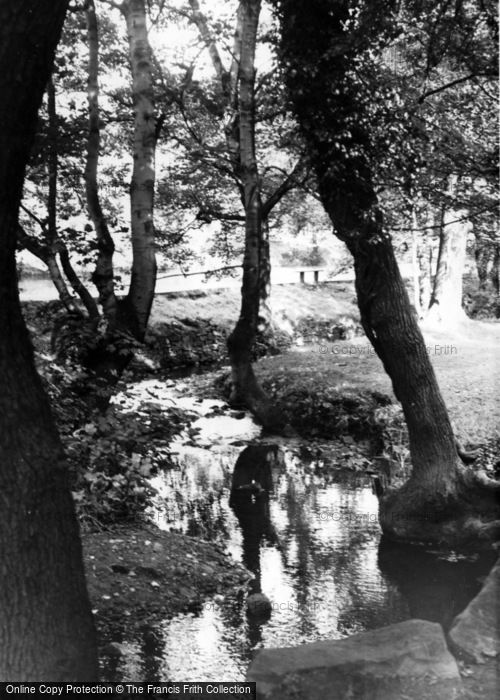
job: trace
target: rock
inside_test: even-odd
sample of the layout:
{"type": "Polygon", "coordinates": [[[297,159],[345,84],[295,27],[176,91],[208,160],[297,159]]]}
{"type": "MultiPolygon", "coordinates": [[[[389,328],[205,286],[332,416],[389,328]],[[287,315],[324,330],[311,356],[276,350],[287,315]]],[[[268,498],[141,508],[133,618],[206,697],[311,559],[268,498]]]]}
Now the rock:
{"type": "Polygon", "coordinates": [[[121,657],[124,653],[123,648],[121,644],[117,642],[110,642],[102,649],[103,653],[112,658],[117,658],[121,657]]]}
{"type": "Polygon", "coordinates": [[[245,418],[247,414],[243,411],[234,411],[229,415],[234,418],[238,420],[240,420],[245,418]]]}
{"type": "Polygon", "coordinates": [[[255,593],[248,596],[246,603],[247,614],[253,617],[264,619],[268,619],[270,617],[272,609],[271,601],[263,593],[255,593]]]}
{"type": "Polygon", "coordinates": [[[112,564],[110,568],[114,573],[129,574],[130,572],[130,567],[120,564],[112,564]]]}
{"type": "Polygon", "coordinates": [[[482,588],[478,594],[460,614],[454,619],[449,634],[450,646],[456,655],[478,663],[483,663],[489,658],[500,656],[500,559],[488,575],[482,588]]]}
{"type": "Polygon", "coordinates": [[[460,696],[462,685],[457,663],[447,648],[441,625],[421,620],[410,620],[398,624],[359,634],[343,640],[312,643],[290,648],[264,649],[256,656],[247,673],[247,681],[256,681],[259,700],[269,700],[277,698],[281,700],[323,700],[327,698],[354,698],[362,700],[451,700],[460,696]]]}

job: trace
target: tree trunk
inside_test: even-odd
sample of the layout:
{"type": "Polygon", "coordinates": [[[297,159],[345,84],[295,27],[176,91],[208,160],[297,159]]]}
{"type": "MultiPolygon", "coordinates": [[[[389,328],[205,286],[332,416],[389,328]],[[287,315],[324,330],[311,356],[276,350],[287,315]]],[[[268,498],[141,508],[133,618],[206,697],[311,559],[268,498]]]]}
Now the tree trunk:
{"type": "Polygon", "coordinates": [[[462,306],[463,286],[463,277],[466,254],[467,235],[471,225],[465,220],[466,212],[462,210],[448,210],[443,213],[440,236],[437,266],[429,308],[426,319],[435,322],[449,326],[452,326],[465,319],[465,313],[462,306]]]}
{"type": "Polygon", "coordinates": [[[459,460],[453,431],[417,321],[411,310],[409,299],[394,255],[391,239],[384,229],[383,218],[373,186],[370,162],[370,118],[364,114],[365,107],[357,86],[351,79],[353,54],[371,34],[373,24],[384,18],[370,15],[368,6],[364,20],[369,26],[360,26],[354,39],[345,33],[345,25],[349,18],[349,3],[343,2],[333,5],[317,0],[309,1],[284,0],[280,3],[282,28],[281,51],[291,98],[316,173],[321,199],[333,223],[336,235],[346,243],[354,259],[358,303],[363,328],[392,381],[394,392],[402,406],[408,427],[413,473],[401,490],[387,494],[380,504],[380,520],[384,532],[395,538],[436,541],[461,537],[461,531],[456,519],[456,508],[461,492],[459,460]],[[454,521],[449,533],[446,528],[448,521],[454,521]]]}
{"type": "Polygon", "coordinates": [[[53,250],[49,250],[46,244],[42,244],[39,240],[27,234],[23,227],[19,225],[17,239],[18,237],[19,247],[28,251],[46,265],[53,283],[58,293],[60,299],[68,311],[72,313],[78,313],[78,309],[59,268],[56,255],[53,250]]]}
{"type": "Polygon", "coordinates": [[[59,252],[61,265],[68,281],[73,289],[79,296],[88,312],[90,318],[98,318],[98,309],[93,299],[72,267],[67,249],[64,243],[58,239],[57,211],[59,158],[58,147],[58,129],[56,105],[56,92],[52,77],[47,86],[47,97],[49,146],[48,155],[48,179],[47,224],[43,228],[43,232],[47,241],[47,247],[49,251],[47,263],[51,277],[63,303],[68,307],[69,301],[67,297],[67,287],[61,276],[56,256],[59,252]]]}
{"type": "MultiPolygon", "coordinates": [[[[205,17],[201,11],[199,0],[189,0],[192,11],[192,18],[209,53],[214,70],[221,87],[224,98],[224,132],[226,149],[234,178],[237,183],[243,206],[245,208],[245,189],[241,169],[241,158],[240,145],[241,131],[240,116],[241,83],[239,82],[241,61],[242,41],[244,34],[249,32],[249,24],[247,20],[249,9],[247,1],[239,3],[236,19],[234,35],[231,66],[229,70],[225,69],[215,41],[205,17]]],[[[264,209],[259,197],[260,216],[259,237],[259,295],[258,330],[263,333],[272,328],[272,315],[269,302],[271,290],[270,275],[269,225],[268,218],[273,208],[292,187],[299,167],[297,167],[270,196],[264,209]]],[[[253,92],[253,74],[251,90],[251,113],[255,113],[255,96],[253,92]]],[[[257,171],[254,179],[259,184],[259,176],[257,171]]],[[[257,38],[256,32],[252,40],[256,42],[257,38]]],[[[252,71],[256,72],[253,64],[252,71]]]]}
{"type": "Polygon", "coordinates": [[[58,252],[63,271],[72,288],[79,297],[85,308],[91,321],[97,321],[100,316],[97,305],[87,288],[82,282],[75,270],[71,262],[68,250],[64,242],[57,239],[55,246],[58,252]]]}
{"type": "Polygon", "coordinates": [[[47,256],[45,260],[49,274],[61,301],[70,313],[78,313],[78,307],[76,306],[74,298],[70,294],[68,287],[63,277],[57,261],[57,256],[51,251],[47,256]]]}
{"type": "Polygon", "coordinates": [[[155,178],[155,154],[157,138],[157,122],[155,115],[153,88],[152,54],[148,36],[145,6],[144,0],[128,0],[121,6],[126,20],[129,45],[129,53],[132,75],[132,88],[135,120],[133,146],[134,165],[130,189],[131,211],[131,229],[133,258],[130,287],[123,308],[130,330],[137,339],[142,341],[146,331],[154,295],[157,268],[156,261],[153,213],[155,178]]]}
{"type": "Polygon", "coordinates": [[[111,330],[115,329],[117,321],[117,299],[115,295],[113,261],[113,256],[115,248],[101,204],[98,186],[98,166],[100,147],[99,75],[99,42],[98,25],[94,0],[88,0],[86,11],[87,23],[87,38],[89,47],[88,84],[87,94],[89,113],[89,128],[87,146],[87,156],[84,176],[85,181],[87,205],[90,217],[93,223],[97,240],[98,255],[92,279],[99,293],[99,302],[111,330]]]}
{"type": "Polygon", "coordinates": [[[33,353],[20,310],[16,278],[15,255],[18,210],[21,198],[25,167],[33,140],[38,110],[49,74],[67,5],[64,0],[19,0],[15,3],[1,1],[0,6],[0,85],[2,96],[0,107],[0,295],[0,405],[0,491],[3,495],[0,522],[0,677],[5,681],[95,681],[97,676],[95,634],[85,583],[79,534],[60,443],[48,403],[34,365],[33,353]]]}
{"type": "Polygon", "coordinates": [[[261,287],[261,261],[264,244],[263,238],[260,188],[255,149],[255,54],[257,31],[261,4],[259,0],[248,0],[242,3],[243,11],[239,78],[239,170],[243,191],[243,199],[245,214],[245,248],[243,264],[242,298],[240,315],[235,327],[228,339],[228,348],[231,364],[232,384],[231,403],[248,407],[266,428],[278,427],[281,423],[275,411],[257,381],[252,366],[252,352],[258,328],[261,287]]]}
{"type": "Polygon", "coordinates": [[[271,285],[271,266],[270,255],[269,232],[269,224],[267,218],[261,220],[261,230],[259,254],[259,301],[258,330],[262,333],[272,332],[273,326],[272,317],[272,313],[270,305],[271,285]]]}
{"type": "Polygon", "coordinates": [[[416,212],[414,207],[412,205],[411,214],[411,224],[412,232],[411,245],[412,265],[413,287],[413,295],[414,307],[418,318],[421,318],[422,313],[422,309],[420,301],[420,269],[418,255],[419,246],[418,223],[416,212]]]}
{"type": "Polygon", "coordinates": [[[476,233],[475,236],[475,243],[474,254],[479,284],[479,290],[483,291],[486,290],[488,282],[488,269],[491,256],[491,247],[488,242],[484,240],[481,236],[476,233]]]}
{"type": "Polygon", "coordinates": [[[422,232],[418,245],[417,253],[419,272],[419,298],[421,311],[425,314],[429,307],[432,289],[433,267],[433,252],[431,242],[431,237],[430,232],[433,230],[427,227],[432,226],[431,216],[426,216],[426,227],[422,232]]]}
{"type": "Polygon", "coordinates": [[[490,279],[497,296],[500,294],[500,243],[496,242],[495,244],[493,260],[492,265],[490,272],[490,279]]]}

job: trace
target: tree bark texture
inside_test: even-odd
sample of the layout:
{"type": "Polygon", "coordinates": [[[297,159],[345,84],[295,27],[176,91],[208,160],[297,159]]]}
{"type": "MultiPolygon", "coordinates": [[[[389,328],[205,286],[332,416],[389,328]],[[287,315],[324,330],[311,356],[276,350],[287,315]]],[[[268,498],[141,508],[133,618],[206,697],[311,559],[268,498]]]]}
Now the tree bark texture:
{"type": "Polygon", "coordinates": [[[155,155],[157,139],[157,123],[154,103],[152,53],[148,37],[145,4],[144,0],[128,0],[122,6],[127,26],[130,62],[132,74],[132,87],[134,110],[133,171],[130,189],[131,213],[131,230],[133,257],[130,286],[125,302],[125,311],[130,331],[141,342],[144,338],[154,296],[157,268],[156,260],[154,223],[155,155]]]}
{"type": "Polygon", "coordinates": [[[25,170],[36,127],[37,113],[48,78],[67,5],[66,0],[18,0],[14,3],[0,0],[0,85],[2,96],[0,107],[0,328],[0,495],[2,502],[0,510],[0,680],[6,681],[94,681],[97,676],[95,634],[85,583],[79,534],[61,447],[49,406],[34,364],[33,352],[20,309],[16,278],[15,255],[18,212],[25,170]]]}

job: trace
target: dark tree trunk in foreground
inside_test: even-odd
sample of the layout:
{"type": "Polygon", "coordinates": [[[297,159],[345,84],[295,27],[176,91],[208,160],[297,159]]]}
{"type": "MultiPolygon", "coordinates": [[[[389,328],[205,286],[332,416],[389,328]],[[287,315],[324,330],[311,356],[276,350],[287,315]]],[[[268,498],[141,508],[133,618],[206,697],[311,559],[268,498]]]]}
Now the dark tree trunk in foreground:
{"type": "Polygon", "coordinates": [[[261,258],[263,250],[262,207],[255,146],[255,48],[261,0],[245,0],[242,4],[242,23],[239,80],[239,172],[242,185],[245,216],[245,247],[243,263],[242,300],[239,318],[233,331],[228,339],[228,347],[231,364],[232,386],[231,403],[248,407],[266,428],[276,428],[281,424],[278,415],[258,383],[252,367],[252,352],[258,328],[261,291],[261,258]]]}
{"type": "Polygon", "coordinates": [[[387,19],[388,9],[374,5],[361,7],[361,23],[354,36],[345,33],[350,21],[349,2],[326,3],[322,0],[282,0],[280,4],[282,31],[281,48],[290,94],[317,175],[322,201],[333,223],[336,235],[346,243],[354,259],[358,303],[363,327],[392,381],[394,392],[402,406],[408,427],[413,470],[410,479],[400,490],[387,494],[380,504],[380,518],[383,530],[392,537],[415,540],[452,541],[460,539],[468,527],[456,522],[462,515],[460,467],[453,431],[417,321],[411,310],[410,302],[395,258],[390,236],[384,230],[382,214],[375,195],[370,167],[370,120],[365,114],[358,86],[353,84],[351,69],[357,53],[371,34],[387,19]]]}
{"type": "Polygon", "coordinates": [[[19,305],[15,260],[17,221],[25,168],[36,127],[37,113],[49,74],[67,5],[64,0],[18,0],[14,3],[0,0],[0,86],[2,97],[0,108],[0,335],[0,489],[3,498],[0,513],[0,680],[5,681],[94,681],[97,675],[95,635],[85,583],[78,527],[69,488],[63,454],[48,403],[34,365],[33,353],[19,305]]]}

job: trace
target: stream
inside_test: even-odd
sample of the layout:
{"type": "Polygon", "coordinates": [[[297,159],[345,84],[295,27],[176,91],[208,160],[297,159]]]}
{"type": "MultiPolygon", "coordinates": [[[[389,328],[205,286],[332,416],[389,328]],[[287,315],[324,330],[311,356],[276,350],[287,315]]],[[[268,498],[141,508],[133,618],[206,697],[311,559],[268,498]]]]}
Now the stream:
{"type": "MultiPolygon", "coordinates": [[[[200,608],[164,620],[146,638],[127,644],[127,667],[120,680],[163,681],[242,681],[256,648],[293,645],[314,641],[339,638],[416,617],[441,623],[445,629],[477,592],[491,565],[491,557],[444,555],[419,548],[387,542],[381,535],[377,517],[378,505],[369,476],[335,468],[335,442],[328,460],[308,458],[299,439],[261,439],[260,430],[250,418],[208,414],[208,408],[223,402],[197,401],[200,418],[192,425],[200,429],[195,439],[179,438],[170,445],[175,455],[175,466],[155,477],[152,482],[158,494],[148,513],[162,530],[172,530],[214,542],[255,574],[249,591],[241,591],[233,597],[219,595],[206,601],[200,608]],[[246,614],[245,598],[250,593],[263,593],[271,602],[271,614],[253,617],[246,614]]],[[[189,398],[177,400],[187,408],[195,405],[189,398]]]]}

